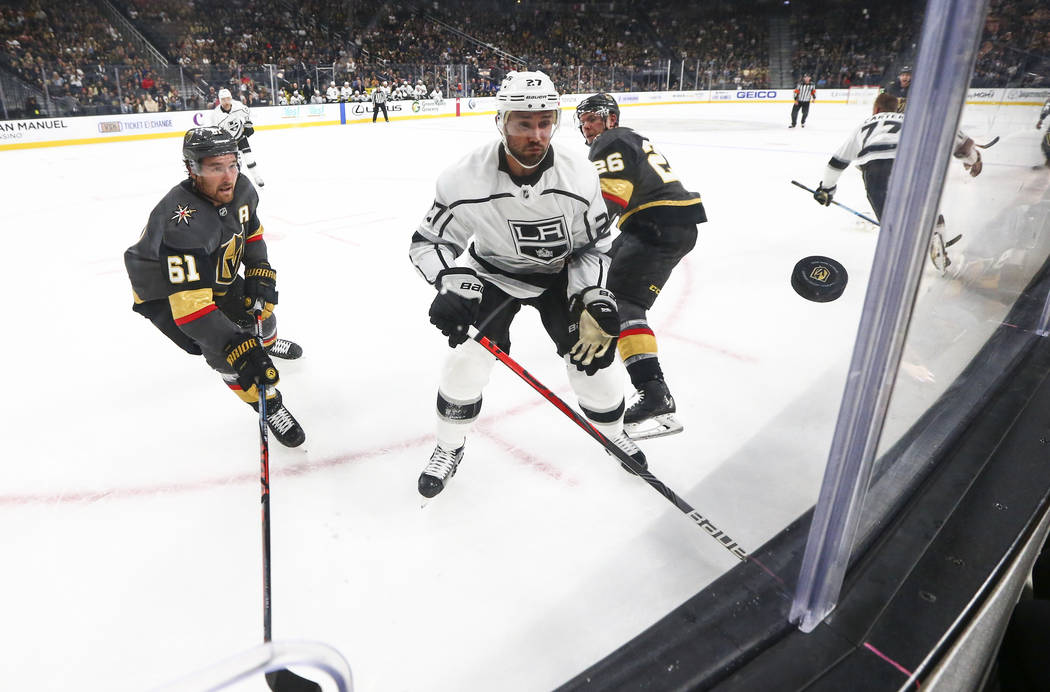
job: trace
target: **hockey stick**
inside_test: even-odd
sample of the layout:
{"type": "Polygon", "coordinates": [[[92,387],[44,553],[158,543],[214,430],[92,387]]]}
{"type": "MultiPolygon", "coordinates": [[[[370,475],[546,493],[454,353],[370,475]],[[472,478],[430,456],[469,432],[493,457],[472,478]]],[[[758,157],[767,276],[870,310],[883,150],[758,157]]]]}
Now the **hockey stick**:
{"type": "Polygon", "coordinates": [[[747,561],[750,557],[743,547],[699,513],[683,499],[671,490],[632,457],[618,447],[600,432],[586,419],[540,382],[494,343],[479,332],[477,328],[471,326],[468,333],[472,339],[478,343],[586,432],[633,473],[645,481],[691,519],[723,547],[742,561],[747,561]]]}
{"type": "Polygon", "coordinates": [[[1000,140],[1000,136],[995,136],[992,140],[985,144],[979,144],[975,143],[975,147],[976,146],[980,148],[985,149],[989,148],[996,144],[1000,140]]]}
{"type": "MultiPolygon", "coordinates": [[[[266,402],[266,385],[261,382],[256,385],[259,393],[259,415],[261,483],[263,566],[263,611],[264,643],[270,643],[272,638],[271,589],[271,550],[269,484],[269,453],[266,402]]],[[[321,686],[286,669],[265,673],[267,684],[273,692],[322,692],[321,686]]],[[[256,309],[256,335],[261,347],[263,338],[261,310],[256,309]]]]}
{"type": "MultiPolygon", "coordinates": [[[[871,223],[876,226],[880,226],[879,222],[832,199],[830,202],[859,217],[871,223]]],[[[814,195],[816,191],[807,187],[796,180],[792,180],[791,183],[796,186],[814,195]]]]}

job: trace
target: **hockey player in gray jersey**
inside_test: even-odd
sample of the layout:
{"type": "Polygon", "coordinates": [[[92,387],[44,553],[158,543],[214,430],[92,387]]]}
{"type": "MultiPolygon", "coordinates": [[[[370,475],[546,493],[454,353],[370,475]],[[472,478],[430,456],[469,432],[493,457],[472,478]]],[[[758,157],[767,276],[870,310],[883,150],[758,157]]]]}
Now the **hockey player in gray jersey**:
{"type": "MultiPolygon", "coordinates": [[[[243,401],[258,407],[258,384],[275,385],[279,376],[269,356],[292,359],[302,356],[302,349],[295,343],[276,337],[276,320],[272,313],[277,302],[276,271],[270,266],[261,222],[256,213],[258,194],[246,177],[240,174],[236,140],[220,127],[199,127],[186,132],[183,143],[183,158],[189,177],[171,189],[154,208],[138,241],[124,253],[125,263],[133,291],[133,310],[150,320],[169,339],[191,355],[201,355],[243,401]],[[262,344],[256,336],[254,311],[258,309],[262,322],[262,344]]],[[[268,386],[267,422],[277,439],[286,446],[299,446],[306,435],[283,403],[279,390],[268,386]]]]}
{"type": "MultiPolygon", "coordinates": [[[[889,178],[893,165],[905,116],[899,109],[898,98],[885,92],[876,98],[872,114],[846,140],[830,159],[820,182],[813,195],[816,201],[825,206],[830,205],[841,173],[852,163],[856,163],[861,171],[867,196],[877,219],[881,219],[885,203],[889,178]]],[[[980,174],[983,165],[980,153],[973,140],[958,130],[953,156],[962,160],[965,169],[974,177],[980,174]]],[[[931,239],[931,257],[938,269],[943,271],[951,263],[943,251],[959,240],[959,236],[947,242],[943,239],[944,219],[938,216],[937,227],[931,239]]]]}
{"type": "Polygon", "coordinates": [[[229,89],[223,88],[218,91],[219,104],[209,114],[209,120],[208,124],[220,127],[225,130],[236,140],[241,157],[245,164],[246,170],[258,187],[264,187],[263,179],[257,170],[256,162],[247,138],[254,134],[254,129],[247,106],[233,98],[229,89]]]}
{"type": "Polygon", "coordinates": [[[438,290],[430,308],[430,321],[447,336],[450,350],[440,378],[437,402],[437,445],[418,482],[419,493],[430,498],[442,491],[462,460],[467,432],[481,411],[482,393],[495,361],[488,352],[468,338],[468,327],[474,324],[505,352],[510,350],[510,325],[523,304],[537,309],[545,329],[566,364],[568,378],[585,416],[600,432],[644,465],[644,455],[623,432],[624,390],[620,373],[608,367],[615,359],[619,321],[615,297],[604,287],[608,271],[609,221],[596,172],[586,159],[565,154],[549,145],[560,118],[558,93],[549,77],[541,72],[510,72],[498,90],[496,123],[501,139],[478,149],[442,173],[437,182],[435,201],[411,239],[410,258],[421,275],[438,290]]]}

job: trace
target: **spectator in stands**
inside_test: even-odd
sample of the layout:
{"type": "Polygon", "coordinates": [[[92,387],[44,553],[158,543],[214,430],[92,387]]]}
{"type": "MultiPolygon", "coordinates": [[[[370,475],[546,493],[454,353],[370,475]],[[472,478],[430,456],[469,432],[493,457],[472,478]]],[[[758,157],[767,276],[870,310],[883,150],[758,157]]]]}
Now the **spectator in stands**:
{"type": "Polygon", "coordinates": [[[24,118],[36,118],[43,117],[44,114],[34,95],[30,95],[26,100],[24,108],[24,118]]]}

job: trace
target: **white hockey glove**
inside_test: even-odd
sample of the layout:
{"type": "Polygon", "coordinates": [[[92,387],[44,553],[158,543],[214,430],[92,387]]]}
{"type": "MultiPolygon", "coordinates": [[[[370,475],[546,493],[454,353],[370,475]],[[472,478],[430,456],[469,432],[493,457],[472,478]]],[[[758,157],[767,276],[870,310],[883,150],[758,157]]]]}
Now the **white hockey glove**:
{"type": "Polygon", "coordinates": [[[573,296],[570,300],[570,314],[578,317],[577,331],[579,339],[570,351],[571,359],[578,369],[591,376],[611,363],[616,354],[615,344],[618,338],[620,324],[615,296],[606,289],[598,287],[590,287],[573,296]]]}
{"type": "Polygon", "coordinates": [[[978,149],[974,144],[973,140],[968,138],[964,143],[957,148],[953,155],[957,158],[962,159],[964,168],[968,171],[971,177],[977,177],[982,171],[983,165],[980,153],[978,149]]]}

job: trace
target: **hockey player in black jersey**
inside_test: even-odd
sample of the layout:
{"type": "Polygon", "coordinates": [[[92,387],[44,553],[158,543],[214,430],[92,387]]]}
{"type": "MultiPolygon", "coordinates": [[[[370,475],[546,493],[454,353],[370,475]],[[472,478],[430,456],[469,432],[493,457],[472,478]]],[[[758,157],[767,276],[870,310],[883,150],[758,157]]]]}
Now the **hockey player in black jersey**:
{"type": "MultiPolygon", "coordinates": [[[[1044,134],[1041,139],[1041,146],[1042,152],[1045,158],[1045,165],[1050,168],[1050,126],[1044,134]]],[[[1036,129],[1041,130],[1044,121],[1050,114],[1050,98],[1048,98],[1042,107],[1039,118],[1036,125],[1036,129]]]]}
{"type": "Polygon", "coordinates": [[[699,194],[686,190],[672,171],[666,159],[656,151],[648,139],[631,129],[619,126],[620,111],[614,97],[601,93],[582,100],[576,110],[579,127],[590,148],[589,157],[599,173],[602,192],[610,216],[619,216],[619,233],[609,254],[613,259],[607,284],[617,297],[621,322],[618,349],[639,397],[624,415],[625,430],[635,438],[651,437],[679,432],[683,427],[675,417],[676,407],[658,360],[656,338],[647,320],[647,314],[676,265],[694,247],[697,237],[697,225],[708,220],[699,194]]]}
{"type": "MultiPolygon", "coordinates": [[[[222,128],[209,126],[190,129],[183,139],[183,158],[189,177],[171,189],[153,210],[138,241],[125,252],[125,263],[133,290],[134,310],[148,319],[174,343],[190,354],[201,355],[242,400],[258,408],[258,384],[275,385],[279,378],[270,356],[292,359],[302,356],[302,349],[293,342],[276,338],[276,320],[272,313],[277,302],[276,273],[269,263],[262,225],[256,213],[259,195],[240,169],[237,140],[222,128]],[[263,344],[255,337],[255,310],[261,311],[263,344]]],[[[305,432],[284,405],[279,390],[268,387],[267,421],[276,438],[287,447],[299,446],[305,439],[305,432]]]]}
{"type": "Polygon", "coordinates": [[[888,86],[882,92],[895,97],[897,100],[897,112],[903,113],[905,109],[908,93],[912,76],[910,67],[905,66],[901,68],[898,77],[888,86]]]}

